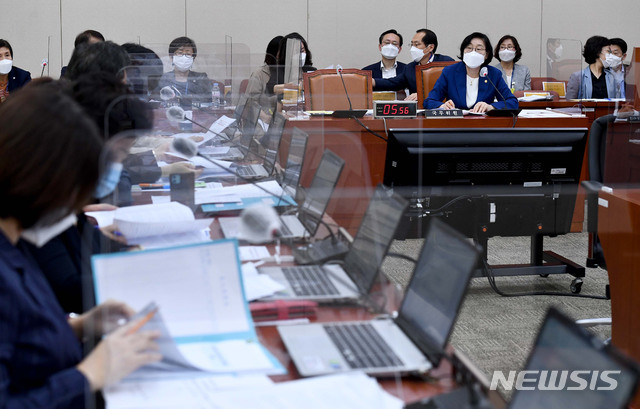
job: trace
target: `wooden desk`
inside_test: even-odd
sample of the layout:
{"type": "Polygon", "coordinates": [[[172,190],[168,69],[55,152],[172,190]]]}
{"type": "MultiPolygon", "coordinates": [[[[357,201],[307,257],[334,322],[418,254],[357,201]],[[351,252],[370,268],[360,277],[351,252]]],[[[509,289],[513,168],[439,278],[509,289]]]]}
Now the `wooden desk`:
{"type": "MultiPolygon", "coordinates": [[[[352,234],[356,232],[374,187],[383,181],[386,152],[386,142],[366,130],[353,119],[313,118],[307,120],[289,120],[284,134],[280,152],[280,158],[286,158],[291,137],[291,128],[296,127],[308,133],[309,139],[301,180],[302,186],[309,186],[324,149],[330,149],[346,160],[346,164],[343,173],[328,208],[328,213],[352,234]]],[[[513,125],[513,118],[481,117],[466,117],[461,119],[418,118],[414,119],[392,119],[386,121],[386,128],[485,128],[489,127],[508,128],[513,125]]],[[[588,118],[552,118],[546,119],[518,118],[516,127],[546,128],[551,127],[562,127],[589,128],[590,124],[588,118]]],[[[385,125],[384,120],[367,117],[360,120],[372,131],[386,138],[385,125]]],[[[572,231],[581,231],[584,214],[584,198],[576,201],[572,231]]]]}
{"type": "MultiPolygon", "coordinates": [[[[640,185],[634,188],[614,189],[613,193],[600,192],[600,199],[606,201],[606,206],[598,206],[598,233],[607,263],[610,284],[612,320],[612,343],[637,361],[640,361],[640,320],[638,316],[640,312],[640,243],[640,185]]],[[[640,408],[640,395],[636,394],[633,403],[634,407],[640,408]]]]}

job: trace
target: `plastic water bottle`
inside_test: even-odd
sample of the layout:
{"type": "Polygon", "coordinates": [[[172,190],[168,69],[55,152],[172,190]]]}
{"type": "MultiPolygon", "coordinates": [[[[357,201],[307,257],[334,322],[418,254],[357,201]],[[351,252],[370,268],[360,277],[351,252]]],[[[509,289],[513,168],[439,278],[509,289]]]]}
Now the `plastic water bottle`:
{"type": "Polygon", "coordinates": [[[218,108],[220,107],[221,99],[221,92],[218,83],[214,83],[212,91],[212,98],[213,106],[214,108],[218,108]]]}

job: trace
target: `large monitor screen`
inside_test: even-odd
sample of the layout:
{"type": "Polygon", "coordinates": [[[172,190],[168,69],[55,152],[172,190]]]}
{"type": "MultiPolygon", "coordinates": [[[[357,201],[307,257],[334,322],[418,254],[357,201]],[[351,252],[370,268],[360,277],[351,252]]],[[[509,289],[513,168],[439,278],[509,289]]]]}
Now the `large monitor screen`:
{"type": "Polygon", "coordinates": [[[474,237],[480,232],[489,236],[526,236],[536,234],[561,234],[569,231],[582,164],[587,133],[587,128],[464,128],[426,129],[390,129],[387,146],[384,183],[412,201],[410,212],[416,213],[416,219],[429,215],[437,215],[470,237],[474,237]]]}

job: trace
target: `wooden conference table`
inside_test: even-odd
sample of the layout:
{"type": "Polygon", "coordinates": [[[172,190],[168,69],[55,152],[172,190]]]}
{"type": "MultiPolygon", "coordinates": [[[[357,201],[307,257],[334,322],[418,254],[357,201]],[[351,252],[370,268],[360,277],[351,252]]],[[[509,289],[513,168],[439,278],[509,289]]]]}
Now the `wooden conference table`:
{"type": "MultiPolygon", "coordinates": [[[[456,388],[455,375],[453,367],[449,361],[442,359],[438,367],[431,370],[427,375],[420,376],[378,378],[379,383],[384,390],[408,403],[447,392],[456,388]]],[[[310,318],[310,322],[329,322],[359,320],[369,320],[375,318],[378,313],[372,309],[353,303],[343,303],[341,304],[320,304],[316,310],[315,316],[310,318]]],[[[270,376],[274,381],[280,382],[299,379],[300,376],[283,343],[275,326],[257,326],[256,329],[261,342],[279,361],[289,372],[285,375],[270,376]]],[[[402,289],[382,277],[379,283],[375,285],[369,298],[378,307],[377,311],[393,312],[399,308],[403,296],[402,289]]],[[[474,376],[478,376],[479,370],[466,358],[449,347],[448,352],[456,356],[455,360],[460,360],[462,366],[474,376]]],[[[495,391],[491,391],[488,397],[497,408],[505,407],[504,399],[495,391]]],[[[218,238],[223,237],[217,218],[211,227],[211,238],[218,238]]],[[[281,255],[291,255],[291,249],[284,245],[281,250],[281,255]]],[[[330,217],[325,217],[328,224],[335,223],[330,217]]],[[[273,245],[269,245],[269,251],[273,254],[275,250],[273,245]]],[[[275,265],[272,261],[265,265],[275,265]]],[[[324,225],[318,229],[327,229],[324,225]]],[[[282,264],[287,265],[294,264],[289,262],[282,264]]],[[[319,236],[324,234],[321,230],[319,236]]]]}
{"type": "MultiPolygon", "coordinates": [[[[598,233],[606,260],[610,286],[612,323],[612,343],[640,363],[640,296],[640,229],[640,186],[631,187],[615,188],[609,192],[601,191],[598,209],[598,233]]],[[[640,408],[640,394],[636,394],[633,403],[633,407],[640,408]]]]}
{"type": "MultiPolygon", "coordinates": [[[[296,120],[290,118],[285,129],[280,151],[280,158],[286,158],[293,128],[296,127],[310,134],[301,179],[302,186],[308,186],[318,165],[324,149],[330,149],[346,161],[344,169],[327,211],[337,222],[352,234],[356,232],[374,187],[383,182],[386,151],[386,141],[366,130],[357,121],[349,118],[313,117],[309,119],[296,120]]],[[[371,131],[386,138],[385,129],[398,128],[510,128],[513,124],[513,118],[482,117],[442,118],[391,119],[384,120],[365,117],[360,120],[371,131]]],[[[590,117],[567,117],[565,118],[518,118],[515,127],[540,128],[590,128],[590,117]]],[[[572,225],[572,231],[581,231],[584,214],[583,200],[577,200],[572,225]]],[[[586,178],[586,155],[581,180],[586,178]]]]}

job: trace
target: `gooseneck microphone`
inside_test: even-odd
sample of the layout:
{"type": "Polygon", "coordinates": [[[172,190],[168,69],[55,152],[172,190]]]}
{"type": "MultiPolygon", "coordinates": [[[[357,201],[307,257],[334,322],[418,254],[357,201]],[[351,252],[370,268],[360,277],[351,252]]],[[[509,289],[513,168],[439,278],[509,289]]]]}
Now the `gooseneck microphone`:
{"type": "Polygon", "coordinates": [[[231,169],[226,167],[219,163],[199,153],[197,144],[189,138],[174,138],[171,145],[172,149],[176,152],[188,158],[196,156],[200,157],[216,166],[217,167],[245,182],[253,185],[269,195],[278,199],[278,204],[281,203],[284,192],[280,195],[273,193],[256,183],[252,180],[241,175],[231,169]]]}
{"type": "Polygon", "coordinates": [[[513,116],[513,123],[512,127],[515,127],[518,115],[518,113],[511,109],[508,109],[506,99],[497,87],[488,74],[488,67],[482,67],[480,71],[480,77],[486,78],[501,98],[503,102],[505,107],[502,109],[494,109],[495,112],[492,114],[495,116],[513,116]]]}
{"type": "Polygon", "coordinates": [[[482,67],[480,71],[480,77],[487,78],[490,83],[494,89],[500,96],[506,108],[506,100],[505,98],[496,86],[488,75],[488,68],[486,67],[482,67]]]}
{"type": "Polygon", "coordinates": [[[342,72],[343,72],[343,68],[339,63],[336,67],[336,71],[337,73],[340,77],[343,87],[345,91],[345,94],[349,104],[349,111],[353,111],[352,105],[344,80],[342,72]]]}
{"type": "Polygon", "coordinates": [[[205,130],[206,131],[222,138],[231,143],[231,139],[227,135],[215,132],[208,128],[194,121],[186,116],[184,109],[178,106],[172,106],[166,109],[166,118],[173,122],[188,121],[205,130]]]}
{"type": "Polygon", "coordinates": [[[41,62],[41,64],[42,68],[40,77],[42,77],[45,69],[48,64],[48,60],[47,58],[43,58],[41,62]]]}
{"type": "Polygon", "coordinates": [[[341,65],[336,65],[336,72],[340,77],[345,93],[349,106],[349,110],[334,110],[332,116],[339,118],[352,118],[356,119],[364,116],[367,110],[354,110],[349,96],[345,82],[343,76],[343,69],[341,65]]]}
{"type": "MultiPolygon", "coordinates": [[[[270,241],[281,236],[281,222],[273,207],[265,204],[260,204],[255,206],[251,206],[243,210],[241,216],[240,234],[239,238],[255,244],[270,241]]],[[[200,154],[196,143],[189,139],[185,138],[175,138],[172,143],[172,149],[188,158],[198,156],[242,180],[255,186],[269,195],[278,199],[278,204],[281,203],[282,197],[284,193],[280,195],[273,193],[251,180],[244,177],[216,162],[200,154]]]]}

